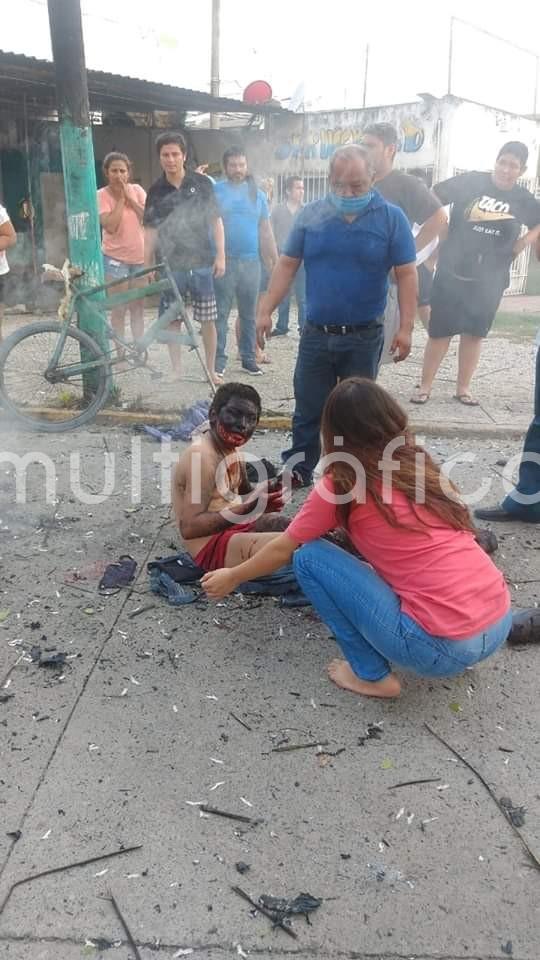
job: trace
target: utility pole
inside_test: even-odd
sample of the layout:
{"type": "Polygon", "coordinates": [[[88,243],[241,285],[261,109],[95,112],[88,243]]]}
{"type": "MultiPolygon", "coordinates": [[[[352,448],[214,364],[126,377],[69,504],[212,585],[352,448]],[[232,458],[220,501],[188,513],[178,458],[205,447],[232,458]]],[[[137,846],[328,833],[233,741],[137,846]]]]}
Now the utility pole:
{"type": "MultiPolygon", "coordinates": [[[[212,21],[211,44],[211,78],[210,91],[212,96],[218,97],[220,92],[220,0],[212,0],[212,21]]],[[[210,125],[211,129],[219,129],[219,117],[215,114],[211,114],[210,119],[210,125]]]]}
{"type": "Polygon", "coordinates": [[[365,65],[364,72],[363,95],[363,100],[362,105],[364,109],[366,106],[367,92],[368,76],[369,64],[370,46],[367,42],[365,49],[365,65]]]}
{"type": "Polygon", "coordinates": [[[448,57],[447,95],[452,95],[453,67],[454,43],[454,26],[456,18],[453,16],[450,17],[449,40],[448,57]]]}
{"type": "MultiPolygon", "coordinates": [[[[64,182],[70,263],[83,271],[84,287],[103,284],[104,280],[99,218],[97,204],[97,189],[82,28],[80,0],[48,0],[48,12],[56,80],[57,102],[64,182]]],[[[104,324],[80,306],[78,325],[98,342],[105,352],[109,349],[104,324]]],[[[91,386],[91,372],[88,376],[91,386]]]]}

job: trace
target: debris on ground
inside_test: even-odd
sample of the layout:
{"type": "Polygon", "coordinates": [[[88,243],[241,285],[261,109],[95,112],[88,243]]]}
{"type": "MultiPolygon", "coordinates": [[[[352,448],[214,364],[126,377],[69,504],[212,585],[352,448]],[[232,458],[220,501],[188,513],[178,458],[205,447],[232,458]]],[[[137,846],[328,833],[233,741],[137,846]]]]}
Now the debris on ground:
{"type": "Polygon", "coordinates": [[[517,806],[513,804],[510,798],[506,797],[501,797],[499,801],[500,806],[513,826],[518,827],[518,828],[524,826],[525,822],[526,806],[517,806]]]}
{"type": "Polygon", "coordinates": [[[240,862],[235,863],[235,868],[239,874],[244,874],[250,870],[250,865],[242,861],[238,861],[240,862]]]}
{"type": "MultiPolygon", "coordinates": [[[[30,652],[31,662],[43,668],[61,669],[65,666],[67,658],[67,653],[58,651],[54,652],[49,652],[43,653],[42,648],[38,645],[32,645],[30,652]]],[[[48,639],[44,636],[41,638],[42,642],[48,639]]]]}
{"type": "Polygon", "coordinates": [[[365,745],[366,741],[372,739],[381,739],[383,732],[383,721],[374,723],[368,725],[363,736],[358,736],[358,745],[361,746],[365,745]]]}
{"type": "Polygon", "coordinates": [[[258,902],[254,900],[241,888],[237,886],[232,886],[232,891],[245,900],[256,910],[260,912],[273,922],[273,924],[279,927],[292,938],[297,939],[297,933],[283,920],[276,919],[274,913],[266,908],[259,900],[258,902]]]}
{"type": "MultiPolygon", "coordinates": [[[[81,568],[76,568],[67,572],[64,576],[63,581],[66,585],[73,585],[86,580],[99,580],[103,575],[108,565],[108,561],[104,560],[100,560],[81,568]]],[[[36,629],[40,626],[38,623],[38,627],[31,626],[32,629],[36,629]]]]}
{"type": "Polygon", "coordinates": [[[260,895],[259,900],[260,904],[269,912],[274,915],[273,919],[278,923],[282,923],[285,919],[295,915],[304,915],[309,924],[309,913],[317,909],[323,902],[321,898],[314,897],[308,893],[300,893],[294,898],[289,899],[276,897],[268,895],[260,895]]]}

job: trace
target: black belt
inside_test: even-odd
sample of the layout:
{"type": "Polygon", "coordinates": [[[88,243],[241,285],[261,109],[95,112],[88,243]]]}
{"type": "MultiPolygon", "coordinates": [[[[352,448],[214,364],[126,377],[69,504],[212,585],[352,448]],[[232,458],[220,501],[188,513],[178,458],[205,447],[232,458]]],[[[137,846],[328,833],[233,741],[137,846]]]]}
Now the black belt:
{"type": "Polygon", "coordinates": [[[379,324],[375,324],[371,322],[371,323],[364,325],[326,325],[306,324],[314,329],[329,335],[334,335],[341,336],[360,332],[379,324]]]}

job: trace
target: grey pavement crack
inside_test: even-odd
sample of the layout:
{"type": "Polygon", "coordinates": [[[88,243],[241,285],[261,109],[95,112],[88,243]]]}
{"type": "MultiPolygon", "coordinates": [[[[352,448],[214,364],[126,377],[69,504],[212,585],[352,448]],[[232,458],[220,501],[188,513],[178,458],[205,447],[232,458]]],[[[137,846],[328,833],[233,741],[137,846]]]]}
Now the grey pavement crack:
{"type": "MultiPolygon", "coordinates": [[[[132,586],[127,590],[121,602],[102,643],[98,649],[91,667],[60,731],[51,753],[19,822],[18,828],[23,832],[25,819],[28,815],[59,748],[73,716],[83,696],[106,646],[113,634],[114,629],[139,581],[157,541],[162,529],[171,521],[169,517],[160,524],[140,566],[138,575],[132,586]]],[[[15,842],[13,842],[7,853],[4,861],[0,867],[0,882],[8,868],[11,856],[15,848],[15,842]]]]}
{"type": "MultiPolygon", "coordinates": [[[[255,956],[300,957],[304,956],[350,960],[501,960],[502,954],[453,954],[408,952],[404,953],[359,952],[354,950],[324,947],[319,948],[309,944],[292,948],[280,947],[274,943],[264,947],[249,947],[249,954],[255,956]]],[[[136,941],[139,948],[157,953],[165,951],[175,952],[180,949],[193,949],[193,956],[196,960],[198,953],[202,951],[234,951],[235,947],[233,942],[213,942],[184,945],[174,944],[136,941]]],[[[0,944],[48,944],[60,946],[72,946],[80,950],[84,945],[81,941],[71,937],[39,937],[27,935],[12,935],[8,934],[0,935],[0,944]]],[[[122,947],[130,947],[126,940],[114,939],[122,947]]],[[[529,960],[529,958],[512,954],[511,960],[529,960]]]]}

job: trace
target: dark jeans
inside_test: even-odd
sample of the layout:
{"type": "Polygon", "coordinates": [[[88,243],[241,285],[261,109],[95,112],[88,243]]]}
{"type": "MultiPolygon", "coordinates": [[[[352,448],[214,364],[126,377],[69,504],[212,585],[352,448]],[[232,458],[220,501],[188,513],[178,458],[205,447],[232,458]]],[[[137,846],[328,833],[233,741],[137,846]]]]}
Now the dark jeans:
{"type": "Polygon", "coordinates": [[[304,327],[300,340],[294,378],[295,411],[293,417],[292,447],[282,453],[282,460],[309,482],[320,455],[320,441],[319,437],[321,417],[325,402],[332,389],[338,382],[351,376],[359,376],[376,379],[384,340],[384,329],[382,320],[360,327],[354,333],[342,335],[327,335],[322,330],[307,323],[304,327]]]}
{"type": "Polygon", "coordinates": [[[525,438],[522,459],[520,464],[518,482],[514,490],[504,500],[502,506],[509,513],[516,514],[516,517],[522,516],[540,518],[540,346],[536,358],[535,392],[534,403],[534,416],[529,427],[525,438]],[[514,498],[516,494],[532,498],[528,503],[524,503],[514,498]]]}
{"type": "Polygon", "coordinates": [[[260,261],[228,258],[225,276],[214,281],[218,314],[217,329],[217,342],[216,371],[225,369],[227,359],[226,348],[229,316],[236,296],[240,325],[239,351],[243,362],[255,360],[256,339],[255,326],[256,308],[260,284],[260,261]]]}
{"type": "Polygon", "coordinates": [[[298,329],[301,334],[305,321],[305,271],[302,264],[297,272],[292,286],[287,296],[281,302],[278,309],[278,321],[275,328],[275,332],[284,334],[288,332],[289,328],[289,317],[290,305],[293,293],[296,299],[298,316],[298,329]]]}

